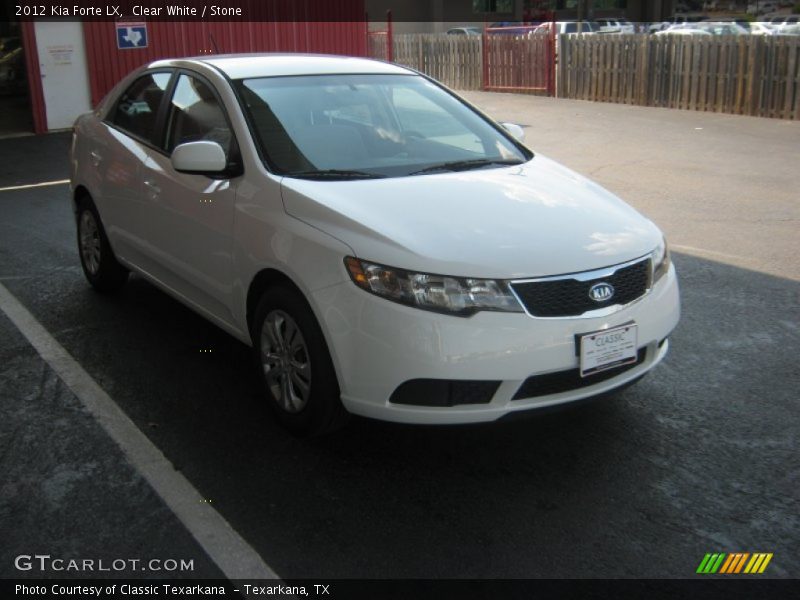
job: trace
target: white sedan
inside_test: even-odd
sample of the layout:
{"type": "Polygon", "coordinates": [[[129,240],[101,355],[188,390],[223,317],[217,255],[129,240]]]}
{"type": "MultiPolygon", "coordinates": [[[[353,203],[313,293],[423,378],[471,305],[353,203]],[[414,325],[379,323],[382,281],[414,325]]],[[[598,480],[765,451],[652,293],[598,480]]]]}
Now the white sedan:
{"type": "Polygon", "coordinates": [[[605,189],[522,145],[519,126],[498,124],[435,81],[400,66],[357,58],[294,55],[208,56],[154,62],[127,76],[92,112],[76,120],[71,150],[71,183],[81,264],[88,281],[100,292],[120,291],[132,270],[251,347],[264,383],[264,399],[287,429],[304,436],[334,429],[351,413],[404,423],[462,423],[495,420],[510,413],[569,402],[611,391],[640,378],[663,359],[679,315],[678,284],[663,235],[655,225],[605,189]]]}
{"type": "Polygon", "coordinates": [[[689,27],[675,27],[659,31],[654,34],[657,36],[671,36],[675,35],[680,36],[711,36],[712,33],[701,29],[689,27]]]}

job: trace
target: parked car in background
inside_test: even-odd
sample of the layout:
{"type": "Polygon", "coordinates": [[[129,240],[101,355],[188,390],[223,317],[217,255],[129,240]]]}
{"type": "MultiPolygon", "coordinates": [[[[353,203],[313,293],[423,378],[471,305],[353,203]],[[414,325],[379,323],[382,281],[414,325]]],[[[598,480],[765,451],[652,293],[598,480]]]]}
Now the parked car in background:
{"type": "Polygon", "coordinates": [[[600,18],[593,21],[598,25],[598,29],[597,33],[619,33],[630,34],[635,33],[635,26],[629,21],[623,18],[619,19],[611,18],[600,18]]]}
{"type": "Polygon", "coordinates": [[[26,69],[24,63],[23,49],[19,37],[10,37],[0,39],[0,94],[17,94],[24,93],[27,87],[26,69]]]}
{"type": "Polygon", "coordinates": [[[559,35],[576,33],[587,34],[595,34],[601,29],[597,22],[589,21],[556,21],[554,22],[545,22],[538,26],[535,31],[540,32],[550,32],[553,27],[557,38],[559,35]]]}
{"type": "Polygon", "coordinates": [[[676,26],[654,33],[658,36],[672,36],[676,35],[681,36],[691,36],[695,35],[704,36],[712,36],[710,32],[700,29],[688,26],[684,27],[676,26]]]}
{"type": "Polygon", "coordinates": [[[141,67],[122,80],[94,110],[75,121],[70,153],[72,205],[76,222],[79,258],[87,281],[100,292],[120,291],[132,270],[252,348],[264,402],[286,428],[300,435],[321,433],[341,425],[348,413],[398,422],[436,424],[492,421],[511,413],[577,401],[634,383],[664,359],[680,313],[678,283],[664,236],[656,225],[602,187],[523,146],[521,126],[498,124],[434,80],[398,65],[351,57],[276,54],[211,56],[157,61],[141,67]]]}
{"type": "Polygon", "coordinates": [[[532,31],[533,27],[524,23],[521,21],[503,21],[501,22],[496,22],[491,24],[489,33],[495,34],[518,35],[525,35],[532,31]]]}
{"type": "Polygon", "coordinates": [[[695,27],[711,33],[714,35],[745,35],[750,33],[749,29],[744,27],[733,21],[724,21],[720,22],[714,21],[712,22],[705,22],[694,24],[695,27]]]}
{"type": "Polygon", "coordinates": [[[779,33],[785,28],[800,23],[800,15],[783,15],[785,16],[775,17],[769,21],[769,26],[774,30],[779,33]]]}
{"type": "Polygon", "coordinates": [[[770,36],[775,34],[775,30],[766,23],[754,21],[747,23],[746,27],[747,27],[751,35],[757,35],[770,36]]]}
{"type": "Polygon", "coordinates": [[[657,35],[677,34],[680,35],[746,35],[750,31],[739,24],[732,22],[705,22],[689,23],[673,26],[666,30],[657,33],[657,35]]]}
{"type": "Polygon", "coordinates": [[[0,38],[0,57],[7,54],[22,47],[21,41],[19,37],[8,37],[4,38],[0,38]]]}
{"type": "Polygon", "coordinates": [[[447,30],[446,33],[449,35],[464,35],[469,36],[482,35],[482,30],[477,27],[455,27],[447,30]]]}
{"type": "Polygon", "coordinates": [[[688,21],[684,15],[677,15],[670,20],[658,22],[650,23],[646,29],[648,33],[654,33],[665,30],[675,25],[686,23],[688,21]]]}
{"type": "Polygon", "coordinates": [[[796,36],[800,35],[800,23],[794,23],[796,24],[787,25],[775,31],[775,35],[782,36],[796,36]]]}

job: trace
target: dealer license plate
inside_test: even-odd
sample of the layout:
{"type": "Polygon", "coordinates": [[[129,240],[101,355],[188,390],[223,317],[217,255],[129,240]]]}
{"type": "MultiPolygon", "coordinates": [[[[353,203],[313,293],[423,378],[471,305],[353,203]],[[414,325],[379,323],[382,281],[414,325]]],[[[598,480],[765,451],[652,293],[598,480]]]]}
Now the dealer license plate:
{"type": "Polygon", "coordinates": [[[580,336],[580,377],[587,377],[600,372],[627,364],[637,362],[637,324],[631,323],[616,328],[592,332],[580,336]]]}

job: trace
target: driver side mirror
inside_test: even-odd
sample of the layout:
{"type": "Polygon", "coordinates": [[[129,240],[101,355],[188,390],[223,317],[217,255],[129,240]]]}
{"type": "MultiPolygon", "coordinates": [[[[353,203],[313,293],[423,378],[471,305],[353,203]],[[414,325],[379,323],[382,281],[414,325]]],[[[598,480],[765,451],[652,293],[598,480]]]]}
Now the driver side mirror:
{"type": "Polygon", "coordinates": [[[514,123],[505,122],[500,125],[513,136],[517,141],[522,142],[524,141],[525,133],[522,127],[514,123]]]}
{"type": "Polygon", "coordinates": [[[212,176],[218,176],[224,173],[228,166],[224,150],[218,143],[210,141],[196,141],[178,145],[173,151],[171,158],[171,162],[174,169],[179,172],[212,176]]]}

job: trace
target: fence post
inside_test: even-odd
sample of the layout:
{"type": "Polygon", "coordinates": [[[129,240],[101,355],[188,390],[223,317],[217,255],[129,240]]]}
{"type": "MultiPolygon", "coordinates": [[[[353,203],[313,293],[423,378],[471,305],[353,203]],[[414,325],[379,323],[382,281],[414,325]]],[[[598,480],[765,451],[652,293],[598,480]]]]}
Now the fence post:
{"type": "Polygon", "coordinates": [[[549,58],[547,67],[547,96],[556,96],[556,63],[559,59],[559,55],[556,51],[555,23],[551,22],[547,47],[549,55],[549,58]]]}
{"type": "Polygon", "coordinates": [[[391,9],[387,11],[386,15],[387,21],[387,62],[394,62],[393,34],[393,30],[392,13],[391,9]]]}
{"type": "Polygon", "coordinates": [[[567,95],[565,78],[566,70],[564,66],[568,61],[565,55],[568,52],[566,44],[564,42],[564,36],[559,36],[556,43],[556,50],[553,59],[555,65],[556,92],[555,97],[564,97],[566,93],[567,95]]]}
{"type": "Polygon", "coordinates": [[[485,27],[483,31],[482,40],[482,88],[485,92],[489,87],[488,74],[489,70],[488,59],[488,34],[485,27]]]}
{"type": "Polygon", "coordinates": [[[369,14],[365,11],[364,15],[365,21],[365,32],[366,46],[365,55],[367,58],[371,58],[370,33],[369,30],[369,14]]]}
{"type": "Polygon", "coordinates": [[[784,95],[784,102],[779,116],[786,119],[797,118],[792,112],[792,100],[795,87],[797,87],[796,94],[800,98],[800,86],[796,79],[796,59],[800,46],[793,46],[786,42],[787,52],[786,85],[784,95]]]}
{"type": "MultiPolygon", "coordinates": [[[[758,115],[758,101],[760,98],[760,74],[759,53],[760,47],[756,42],[761,40],[749,40],[750,44],[748,55],[748,76],[749,74],[745,104],[745,114],[750,115],[758,115]]],[[[762,36],[754,36],[753,37],[759,38],[762,36]]]]}
{"type": "Polygon", "coordinates": [[[636,96],[634,103],[645,106],[649,105],[648,88],[649,75],[648,71],[649,61],[649,42],[650,38],[649,36],[639,40],[638,64],[637,75],[638,73],[636,96]]]}

